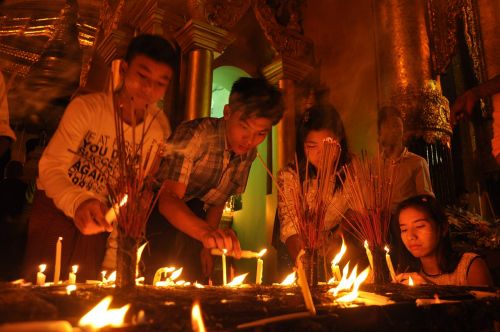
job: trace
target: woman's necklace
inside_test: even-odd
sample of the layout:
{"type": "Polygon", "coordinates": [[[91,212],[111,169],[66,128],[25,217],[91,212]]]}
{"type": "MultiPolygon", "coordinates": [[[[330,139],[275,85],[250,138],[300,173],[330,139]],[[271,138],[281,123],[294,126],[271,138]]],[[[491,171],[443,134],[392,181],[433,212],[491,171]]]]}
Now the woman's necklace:
{"type": "Polygon", "coordinates": [[[430,277],[435,277],[440,276],[444,273],[441,272],[436,274],[430,274],[426,273],[424,269],[422,267],[421,271],[425,276],[430,277]]]}

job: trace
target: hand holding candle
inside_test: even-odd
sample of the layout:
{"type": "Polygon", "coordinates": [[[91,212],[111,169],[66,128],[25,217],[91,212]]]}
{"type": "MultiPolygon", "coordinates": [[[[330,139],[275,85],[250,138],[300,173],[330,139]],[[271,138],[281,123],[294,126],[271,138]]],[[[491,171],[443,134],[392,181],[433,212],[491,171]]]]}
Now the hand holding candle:
{"type": "Polygon", "coordinates": [[[39,265],[39,272],[37,273],[36,284],[39,286],[43,286],[45,283],[46,277],[44,273],[42,272],[44,272],[46,268],[46,264],[43,264],[39,265]]]}
{"type": "Polygon", "coordinates": [[[125,194],[119,204],[117,203],[114,204],[107,212],[105,216],[106,221],[110,224],[114,222],[117,218],[117,214],[119,213],[120,207],[122,207],[126,204],[128,199],[128,195],[126,194],[125,194]]]}

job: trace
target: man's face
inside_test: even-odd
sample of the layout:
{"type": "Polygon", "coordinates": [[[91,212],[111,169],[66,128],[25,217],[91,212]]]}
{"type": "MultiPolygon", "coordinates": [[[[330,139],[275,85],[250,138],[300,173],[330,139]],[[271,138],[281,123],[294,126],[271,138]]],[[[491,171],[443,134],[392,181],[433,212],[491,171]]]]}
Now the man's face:
{"type": "Polygon", "coordinates": [[[173,70],[169,65],[156,61],[145,55],[139,54],[132,59],[130,63],[122,62],[122,70],[124,81],[124,88],[135,109],[145,109],[149,105],[153,104],[162,99],[170,83],[173,74],[173,70]]]}
{"type": "Polygon", "coordinates": [[[242,120],[242,111],[231,109],[230,105],[226,105],[224,109],[224,118],[226,122],[226,135],[228,144],[231,151],[238,155],[244,154],[256,147],[262,142],[263,142],[272,127],[272,120],[265,118],[259,118],[252,116],[242,120]]]}
{"type": "Polygon", "coordinates": [[[403,141],[403,123],[401,118],[393,116],[386,119],[381,125],[379,132],[379,143],[383,149],[387,147],[391,147],[401,145],[403,141]]]}

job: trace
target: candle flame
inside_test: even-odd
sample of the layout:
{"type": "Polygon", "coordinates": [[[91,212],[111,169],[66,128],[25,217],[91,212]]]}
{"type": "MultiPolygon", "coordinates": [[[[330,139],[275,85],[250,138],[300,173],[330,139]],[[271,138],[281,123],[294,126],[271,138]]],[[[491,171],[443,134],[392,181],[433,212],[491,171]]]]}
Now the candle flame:
{"type": "Polygon", "coordinates": [[[182,273],[183,269],[182,267],[178,269],[179,270],[174,271],[170,277],[171,280],[176,280],[182,273]]]}
{"type": "Polygon", "coordinates": [[[228,283],[227,282],[227,286],[236,286],[241,285],[248,274],[249,273],[247,273],[234,277],[232,281],[228,283]]]}
{"type": "Polygon", "coordinates": [[[112,296],[107,296],[86,314],[81,318],[79,322],[79,326],[84,327],[90,327],[96,329],[102,328],[106,326],[118,327],[123,326],[124,318],[130,306],[130,303],[118,309],[109,309],[109,306],[112,300],[112,296]]]}
{"type": "Polygon", "coordinates": [[[366,249],[370,246],[368,246],[368,242],[366,239],[364,242],[364,246],[366,249]]]}
{"type": "Polygon", "coordinates": [[[347,248],[346,247],[343,236],[342,238],[342,245],[340,250],[337,254],[332,261],[332,266],[338,265],[338,264],[342,258],[345,253],[347,248]]]}
{"type": "Polygon", "coordinates": [[[205,286],[202,286],[204,285],[197,283],[199,282],[195,282],[193,285],[197,288],[205,288],[205,286]]]}
{"type": "Polygon", "coordinates": [[[280,284],[281,285],[291,285],[295,283],[296,279],[296,272],[293,272],[287,276],[280,284]]]}
{"type": "MultiPolygon", "coordinates": [[[[345,295],[340,298],[336,299],[337,302],[351,302],[355,300],[358,296],[359,295],[358,291],[359,287],[366,279],[369,273],[370,268],[368,266],[366,269],[357,276],[355,276],[355,278],[351,292],[345,295]]],[[[352,270],[355,271],[356,267],[352,270]]]]}
{"type": "Polygon", "coordinates": [[[226,250],[228,249],[222,249],[223,254],[226,255],[228,251],[226,250]]]}
{"type": "Polygon", "coordinates": [[[267,253],[267,249],[263,249],[257,254],[258,256],[258,258],[260,258],[267,253]]]}
{"type": "Polygon", "coordinates": [[[388,255],[389,251],[390,251],[388,246],[386,245],[385,244],[384,249],[388,255]]]}
{"type": "Polygon", "coordinates": [[[140,259],[141,261],[142,254],[144,249],[148,243],[149,242],[146,242],[138,248],[137,253],[137,262],[139,263],[140,259]]]}
{"type": "Polygon", "coordinates": [[[58,241],[62,241],[63,239],[63,237],[60,237],[59,236],[58,241]]]}
{"type": "Polygon", "coordinates": [[[409,276],[408,283],[409,286],[414,286],[414,282],[411,276],[409,276]]]}
{"type": "Polygon", "coordinates": [[[116,271],[113,271],[107,279],[107,282],[112,282],[113,284],[116,280],[116,271]]]}
{"type": "Polygon", "coordinates": [[[128,194],[125,194],[121,201],[120,200],[119,206],[122,207],[127,203],[128,199],[128,194]]]}
{"type": "Polygon", "coordinates": [[[438,294],[434,294],[434,300],[436,304],[440,304],[441,302],[440,298],[439,298],[438,294]]]}
{"type": "Polygon", "coordinates": [[[43,273],[44,272],[45,272],[47,265],[45,264],[40,264],[39,267],[39,272],[43,273]]]}
{"type": "Polygon", "coordinates": [[[73,265],[72,267],[72,271],[75,275],[77,273],[79,266],[77,265],[73,265]]]}
{"type": "Polygon", "coordinates": [[[70,284],[72,285],[68,285],[66,288],[66,292],[68,296],[69,295],[77,289],[77,286],[74,284],[70,284]]]}
{"type": "Polygon", "coordinates": [[[192,328],[194,332],[205,332],[206,330],[203,320],[201,312],[201,309],[199,304],[198,301],[194,301],[191,313],[191,320],[192,328]]]}

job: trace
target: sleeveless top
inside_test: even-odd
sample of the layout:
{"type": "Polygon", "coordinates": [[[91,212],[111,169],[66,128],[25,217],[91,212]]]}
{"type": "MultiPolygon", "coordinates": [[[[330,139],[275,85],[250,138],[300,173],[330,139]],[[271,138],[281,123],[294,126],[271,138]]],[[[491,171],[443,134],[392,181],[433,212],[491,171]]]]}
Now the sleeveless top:
{"type": "Polygon", "coordinates": [[[438,285],[444,285],[467,286],[467,276],[471,263],[472,265],[473,260],[480,256],[477,254],[468,252],[463,254],[455,270],[451,273],[442,274],[434,276],[426,275],[422,270],[421,274],[427,279],[438,285]]]}

